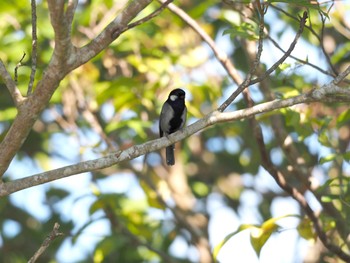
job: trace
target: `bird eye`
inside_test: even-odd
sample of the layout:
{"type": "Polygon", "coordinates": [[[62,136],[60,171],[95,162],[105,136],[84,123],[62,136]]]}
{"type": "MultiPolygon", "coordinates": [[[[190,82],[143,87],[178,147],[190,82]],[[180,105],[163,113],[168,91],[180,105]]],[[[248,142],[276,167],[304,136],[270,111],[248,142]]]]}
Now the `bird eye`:
{"type": "Polygon", "coordinates": [[[176,95],[171,95],[170,98],[170,100],[174,101],[179,97],[176,95]]]}

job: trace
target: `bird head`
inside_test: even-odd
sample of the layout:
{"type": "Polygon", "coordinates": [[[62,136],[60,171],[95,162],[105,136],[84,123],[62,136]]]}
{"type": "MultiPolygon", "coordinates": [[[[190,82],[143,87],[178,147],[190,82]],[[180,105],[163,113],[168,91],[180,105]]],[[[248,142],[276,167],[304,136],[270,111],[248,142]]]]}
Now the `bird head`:
{"type": "Polygon", "coordinates": [[[178,99],[184,100],[185,98],[185,92],[181,89],[174,89],[174,91],[173,89],[169,95],[169,99],[172,101],[174,101],[178,99]]]}

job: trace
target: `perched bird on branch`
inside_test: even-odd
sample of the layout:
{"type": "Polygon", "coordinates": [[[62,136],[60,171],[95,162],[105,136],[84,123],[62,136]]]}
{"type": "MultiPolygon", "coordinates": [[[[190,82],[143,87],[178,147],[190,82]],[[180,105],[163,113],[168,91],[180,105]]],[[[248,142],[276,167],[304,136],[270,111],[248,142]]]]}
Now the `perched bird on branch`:
{"type": "MultiPolygon", "coordinates": [[[[170,93],[167,99],[163,105],[160,116],[159,129],[160,137],[167,136],[170,134],[175,132],[183,127],[186,121],[187,109],[185,103],[185,92],[181,89],[173,89],[170,93]]],[[[167,165],[175,165],[174,149],[175,149],[174,145],[166,147],[166,161],[167,165]]]]}

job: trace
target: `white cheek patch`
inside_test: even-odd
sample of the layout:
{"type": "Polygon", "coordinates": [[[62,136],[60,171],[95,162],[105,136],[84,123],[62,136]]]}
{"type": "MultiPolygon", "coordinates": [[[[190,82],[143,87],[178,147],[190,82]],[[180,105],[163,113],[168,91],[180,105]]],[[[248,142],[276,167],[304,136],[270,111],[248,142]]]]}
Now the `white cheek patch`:
{"type": "Polygon", "coordinates": [[[178,97],[177,95],[171,95],[170,98],[171,101],[175,101],[178,97]]]}

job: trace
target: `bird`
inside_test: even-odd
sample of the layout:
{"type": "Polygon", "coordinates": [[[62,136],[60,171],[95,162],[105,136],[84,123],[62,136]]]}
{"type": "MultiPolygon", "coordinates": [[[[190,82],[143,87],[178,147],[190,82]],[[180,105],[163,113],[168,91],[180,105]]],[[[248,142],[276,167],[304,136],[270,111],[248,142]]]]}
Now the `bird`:
{"type": "MultiPolygon", "coordinates": [[[[167,136],[175,132],[184,127],[186,121],[187,113],[187,109],[185,103],[185,91],[179,88],[171,91],[167,99],[163,105],[161,110],[159,122],[159,133],[160,137],[167,136]]],[[[166,147],[166,161],[167,165],[171,166],[175,164],[174,149],[175,149],[174,144],[166,147]]]]}

